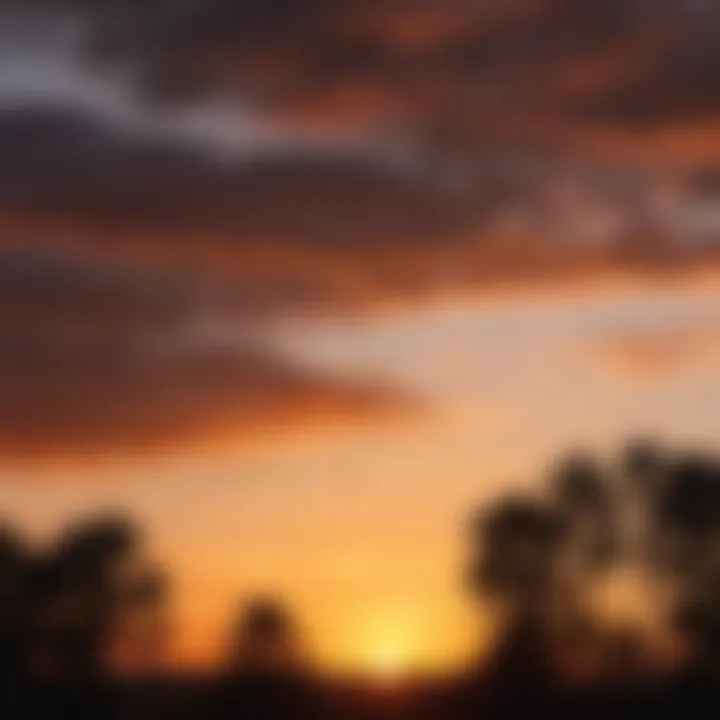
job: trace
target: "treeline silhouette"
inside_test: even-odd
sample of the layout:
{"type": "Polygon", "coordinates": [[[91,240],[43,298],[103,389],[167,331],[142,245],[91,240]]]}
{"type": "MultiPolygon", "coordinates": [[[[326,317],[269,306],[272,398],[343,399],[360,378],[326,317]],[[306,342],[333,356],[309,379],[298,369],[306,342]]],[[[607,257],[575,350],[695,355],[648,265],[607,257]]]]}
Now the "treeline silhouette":
{"type": "Polygon", "coordinates": [[[140,529],[120,514],[74,524],[46,547],[30,546],[9,526],[0,535],[0,718],[243,718],[305,720],[320,718],[443,718],[608,717],[710,717],[720,709],[720,459],[708,453],[677,451],[649,441],[634,441],[606,461],[586,453],[572,453],[559,461],[524,493],[502,496],[479,509],[469,526],[466,589],[491,616],[495,630],[490,654],[453,678],[421,678],[387,689],[359,679],[335,680],[312,671],[297,622],[283,602],[271,597],[251,598],[242,603],[236,624],[230,629],[226,664],[211,677],[174,676],[157,671],[130,678],[122,668],[158,668],[169,632],[167,604],[171,588],[165,573],[149,558],[140,529]]]}
{"type": "Polygon", "coordinates": [[[166,631],[164,609],[167,587],[166,578],[144,555],[141,535],[131,521],[121,516],[107,516],[71,526],[49,548],[33,549],[10,527],[5,527],[0,534],[0,700],[3,717],[55,716],[62,717],[103,717],[110,713],[114,704],[109,691],[113,653],[134,653],[136,662],[144,655],[157,653],[166,631]]]}
{"type": "Polygon", "coordinates": [[[480,706],[492,717],[522,717],[535,713],[592,717],[626,717],[644,713],[676,717],[719,709],[716,687],[720,671],[720,459],[703,452],[673,452],[652,441],[634,441],[606,464],[588,453],[572,453],[561,460],[532,494],[504,497],[482,510],[473,521],[469,581],[472,592],[496,607],[500,637],[485,669],[480,706]],[[619,595],[623,612],[610,612],[608,599],[619,595]]]}

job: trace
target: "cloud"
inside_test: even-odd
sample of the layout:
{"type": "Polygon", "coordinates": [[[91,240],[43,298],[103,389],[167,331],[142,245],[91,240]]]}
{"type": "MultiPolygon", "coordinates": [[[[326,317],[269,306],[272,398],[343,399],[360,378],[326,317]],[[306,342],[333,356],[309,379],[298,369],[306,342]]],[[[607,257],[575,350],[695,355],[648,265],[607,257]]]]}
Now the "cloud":
{"type": "Polygon", "coordinates": [[[376,294],[375,285],[393,292],[422,281],[435,258],[466,242],[466,232],[480,221],[484,205],[444,188],[440,182],[395,165],[353,155],[261,154],[250,160],[220,164],[196,152],[164,144],[129,139],[77,114],[26,110],[0,114],[0,149],[5,160],[0,172],[0,243],[6,247],[45,248],[71,247],[112,260],[173,267],[244,281],[242,287],[252,290],[260,305],[286,304],[290,301],[342,302],[376,294]]]}
{"type": "Polygon", "coordinates": [[[293,236],[294,241],[312,236],[318,244],[327,243],[329,234],[351,246],[358,243],[357,236],[362,232],[362,242],[383,245],[389,233],[401,238],[410,234],[420,238],[450,229],[458,210],[464,210],[457,227],[472,214],[470,207],[452,207],[442,191],[442,183],[413,173],[413,167],[351,153],[333,154],[259,152],[241,162],[220,162],[172,143],[140,141],[117,132],[78,113],[37,109],[0,112],[0,145],[5,161],[0,172],[4,209],[79,217],[120,226],[174,230],[200,228],[212,232],[228,231],[238,235],[293,236]]]}
{"type": "Polygon", "coordinates": [[[321,0],[246,2],[217,0],[179,5],[151,5],[130,14],[117,2],[106,3],[92,21],[92,55],[112,67],[131,58],[137,71],[132,80],[149,100],[192,103],[219,96],[304,127],[381,129],[396,128],[446,149],[469,152],[499,138],[517,141],[536,133],[538,142],[562,144],[564,121],[578,128],[591,120],[571,111],[584,104],[627,124],[643,118],[659,124],[717,115],[713,91],[720,23],[712,3],[701,4],[672,0],[606,0],[511,0],[478,3],[459,0],[373,0],[363,3],[321,0]]]}
{"type": "Polygon", "coordinates": [[[107,115],[128,129],[133,123],[173,131],[172,119],[189,112],[186,129],[206,127],[205,141],[241,134],[244,150],[273,137],[272,124],[279,121],[287,139],[299,136],[318,138],[343,128],[375,135],[394,131],[461,155],[504,141],[564,144],[565,122],[575,127],[587,122],[573,108],[584,103],[597,107],[633,104],[662,116],[664,103],[679,115],[700,95],[710,99],[713,51],[720,29],[714,9],[674,0],[512,0],[473,2],[466,0],[274,0],[128,3],[121,0],[45,2],[8,3],[5,25],[36,28],[25,33],[25,46],[36,44],[23,63],[15,40],[5,83],[23,90],[38,88],[58,102],[63,91],[76,105],[107,115]],[[665,92],[657,80],[669,74],[681,95],[665,92]],[[171,107],[172,112],[152,115],[148,107],[171,107]],[[218,125],[218,107],[226,119],[218,125]]]}
{"type": "Polygon", "coordinates": [[[711,323],[699,323],[653,331],[641,330],[608,338],[595,346],[593,351],[607,370],[622,377],[646,381],[661,380],[670,376],[701,368],[715,368],[720,360],[720,325],[717,321],[711,323]]]}
{"type": "MultiPolygon", "coordinates": [[[[714,257],[712,246],[669,234],[673,217],[695,207],[694,182],[685,168],[712,165],[712,148],[720,128],[713,89],[720,27],[713,10],[675,0],[246,0],[151,1],[101,0],[7,0],[0,13],[0,454],[99,451],[248,433],[320,410],[358,415],[396,402],[380,387],[311,372],[269,347],[257,333],[227,347],[198,330],[198,317],[215,322],[229,311],[244,329],[261,318],[320,306],[325,311],[450,287],[594,273],[617,268],[645,271],[700,263],[714,257]]],[[[650,347],[608,351],[622,365],[666,366],[669,349],[650,341],[650,347]]]]}
{"type": "Polygon", "coordinates": [[[6,247],[47,249],[70,248],[110,261],[173,268],[239,283],[246,301],[252,296],[258,309],[281,309],[301,303],[328,306],[373,301],[452,285],[562,276],[624,266],[647,269],[657,264],[700,262],[709,249],[674,237],[688,252],[668,247],[669,211],[680,213],[690,198],[678,197],[678,208],[664,202],[666,188],[651,175],[618,167],[553,161],[541,157],[489,152],[465,177],[441,165],[345,153],[259,152],[251,157],[220,162],[191,147],[128,136],[77,112],[27,108],[0,113],[0,150],[5,161],[0,169],[0,244],[6,247]]]}
{"type": "Polygon", "coordinates": [[[195,441],[243,441],[285,426],[325,418],[360,418],[386,412],[401,405],[390,390],[351,378],[329,377],[295,365],[237,322],[217,333],[217,313],[207,313],[208,301],[174,280],[99,267],[63,257],[4,253],[0,260],[0,456],[10,460],[111,455],[132,450],[154,450],[195,441]]]}
{"type": "Polygon", "coordinates": [[[672,32],[667,29],[663,42],[658,43],[648,62],[591,101],[590,106],[600,118],[637,130],[676,126],[701,120],[720,119],[720,100],[716,91],[720,75],[720,51],[717,46],[720,35],[720,13],[716,3],[688,3],[675,9],[672,32]]]}

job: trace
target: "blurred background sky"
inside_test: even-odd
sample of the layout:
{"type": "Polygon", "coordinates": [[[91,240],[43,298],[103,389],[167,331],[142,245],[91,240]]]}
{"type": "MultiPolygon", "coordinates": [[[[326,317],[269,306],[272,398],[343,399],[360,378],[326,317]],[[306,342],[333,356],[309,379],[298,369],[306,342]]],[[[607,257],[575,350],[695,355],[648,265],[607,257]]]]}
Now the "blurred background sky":
{"type": "Polygon", "coordinates": [[[156,554],[167,561],[175,579],[176,663],[212,663],[238,598],[258,590],[280,594],[301,616],[323,667],[364,669],[388,663],[448,668],[476,645],[461,587],[463,523],[474,504],[506,487],[531,483],[557,451],[576,445],[604,448],[629,434],[651,434],[701,445],[717,444],[720,408],[720,3],[712,0],[6,0],[0,5],[0,447],[2,511],[41,540],[69,518],[107,507],[125,507],[147,525],[156,554]]]}

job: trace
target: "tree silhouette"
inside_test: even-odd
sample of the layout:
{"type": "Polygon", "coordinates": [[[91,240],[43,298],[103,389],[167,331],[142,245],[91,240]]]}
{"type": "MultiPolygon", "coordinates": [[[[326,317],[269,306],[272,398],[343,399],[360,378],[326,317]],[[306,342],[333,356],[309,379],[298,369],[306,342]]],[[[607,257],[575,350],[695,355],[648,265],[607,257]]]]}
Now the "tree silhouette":
{"type": "Polygon", "coordinates": [[[152,610],[154,614],[161,613],[165,587],[160,573],[148,564],[142,552],[141,536],[137,527],[124,516],[108,516],[70,526],[60,539],[55,548],[36,559],[29,575],[28,591],[32,606],[30,649],[43,672],[73,679],[96,677],[105,673],[111,651],[131,625],[134,617],[152,610]]]}
{"type": "Polygon", "coordinates": [[[699,662],[716,672],[720,669],[720,463],[716,459],[695,454],[682,457],[672,465],[659,498],[655,528],[656,538],[654,557],[657,569],[671,579],[675,586],[675,600],[672,610],[677,627],[691,640],[699,662]]]}
{"type": "Polygon", "coordinates": [[[553,617],[557,633],[573,637],[579,632],[587,633],[593,623],[589,615],[590,591],[597,577],[609,569],[617,558],[621,542],[616,514],[617,502],[608,474],[592,456],[582,453],[574,453],[562,460],[551,475],[548,488],[549,500],[561,520],[564,530],[556,561],[557,591],[553,617]]]}
{"type": "Polygon", "coordinates": [[[473,591],[501,608],[505,629],[492,664],[494,672],[513,676],[516,685],[519,667],[527,675],[548,680],[554,664],[567,648],[595,643],[605,655],[605,666],[611,675],[621,667],[638,669],[643,652],[639,629],[606,627],[592,600],[599,580],[613,581],[614,572],[629,566],[656,591],[653,602],[664,618],[665,629],[658,632],[679,631],[693,648],[697,665],[715,673],[720,670],[720,462],[705,454],[674,454],[654,441],[633,441],[622,450],[619,461],[604,467],[590,455],[574,453],[562,460],[540,488],[540,497],[501,499],[479,513],[471,546],[473,591]]]}
{"type": "Polygon", "coordinates": [[[281,604],[270,598],[257,598],[252,600],[243,607],[235,630],[231,652],[231,666],[240,671],[258,673],[285,672],[297,668],[300,662],[298,635],[294,622],[286,608],[281,604]]]}
{"type": "Polygon", "coordinates": [[[531,500],[511,499],[500,502],[481,515],[476,525],[475,539],[478,547],[471,568],[471,581],[475,591],[494,600],[502,612],[506,626],[504,641],[493,659],[493,667],[497,675],[495,683],[506,682],[516,685],[547,681],[549,630],[548,620],[557,590],[557,564],[565,530],[560,516],[550,507],[531,500]]]}
{"type": "Polygon", "coordinates": [[[27,552],[15,530],[6,525],[0,531],[0,715],[9,717],[17,708],[19,687],[22,680],[22,666],[24,630],[27,608],[24,596],[24,587],[27,552]]]}
{"type": "Polygon", "coordinates": [[[162,573],[148,562],[139,530],[127,517],[112,514],[73,524],[54,542],[43,548],[29,548],[10,527],[0,531],[0,707],[3,717],[20,717],[53,715],[65,717],[105,717],[109,711],[108,686],[111,659],[119,644],[134,645],[136,654],[153,640],[157,649],[157,634],[148,630],[159,626],[164,615],[166,588],[162,573]],[[137,623],[140,617],[152,618],[152,622],[137,623]]]}
{"type": "Polygon", "coordinates": [[[324,709],[313,684],[307,674],[299,648],[299,635],[294,619],[283,604],[269,597],[257,597],[242,605],[237,623],[232,631],[228,672],[212,690],[203,715],[215,718],[280,718],[310,720],[324,716],[324,709]]]}

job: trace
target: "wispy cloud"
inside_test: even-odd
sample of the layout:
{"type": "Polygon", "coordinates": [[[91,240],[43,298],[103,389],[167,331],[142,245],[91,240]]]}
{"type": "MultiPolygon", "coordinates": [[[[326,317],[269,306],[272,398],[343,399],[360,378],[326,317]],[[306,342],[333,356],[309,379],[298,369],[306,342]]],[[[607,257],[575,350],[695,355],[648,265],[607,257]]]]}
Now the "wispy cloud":
{"type": "Polygon", "coordinates": [[[606,338],[596,345],[594,350],[605,368],[621,376],[633,379],[655,381],[702,368],[715,368],[720,360],[720,317],[711,322],[698,322],[660,330],[640,330],[620,334],[606,338]]]}
{"type": "Polygon", "coordinates": [[[351,378],[325,375],[299,366],[273,349],[257,335],[236,324],[232,335],[203,330],[204,314],[213,300],[174,280],[150,277],[51,256],[3,254],[0,263],[0,456],[10,460],[111,455],[130,450],[156,449],[194,441],[232,441],[239,443],[289,424],[324,418],[335,421],[387,412],[403,404],[389,389],[351,378]]]}

